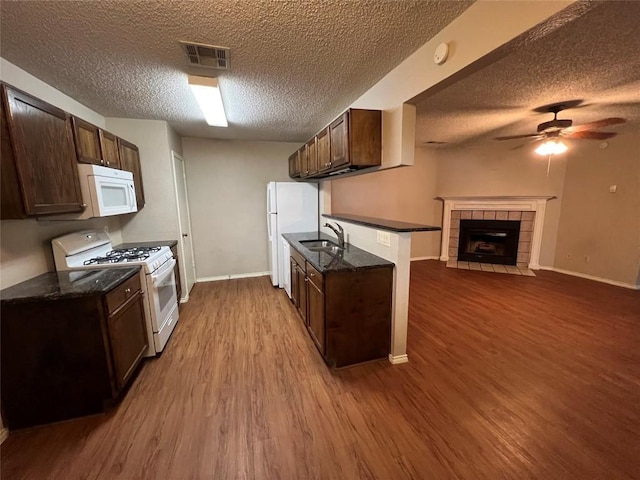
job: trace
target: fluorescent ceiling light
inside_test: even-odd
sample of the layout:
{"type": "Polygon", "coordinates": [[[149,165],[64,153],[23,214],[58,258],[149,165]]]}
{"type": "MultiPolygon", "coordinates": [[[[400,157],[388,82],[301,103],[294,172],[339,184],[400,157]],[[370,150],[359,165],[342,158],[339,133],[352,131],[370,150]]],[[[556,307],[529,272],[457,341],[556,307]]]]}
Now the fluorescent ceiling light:
{"type": "Polygon", "coordinates": [[[217,78],[188,75],[188,81],[190,86],[208,125],[222,127],[227,127],[228,123],[225,115],[224,108],[217,78]]]}
{"type": "Polygon", "coordinates": [[[540,145],[535,151],[538,154],[543,156],[552,155],[556,155],[561,154],[567,151],[568,147],[563,143],[561,141],[557,141],[549,140],[540,145]]]}

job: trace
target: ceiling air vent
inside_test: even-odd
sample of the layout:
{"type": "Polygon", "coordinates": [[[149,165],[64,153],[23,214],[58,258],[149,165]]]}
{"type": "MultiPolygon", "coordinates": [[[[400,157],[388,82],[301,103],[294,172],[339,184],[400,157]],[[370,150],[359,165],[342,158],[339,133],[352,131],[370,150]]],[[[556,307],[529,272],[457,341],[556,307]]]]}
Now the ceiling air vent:
{"type": "Polygon", "coordinates": [[[230,48],[209,45],[191,42],[187,42],[181,41],[180,44],[187,57],[189,65],[215,69],[229,70],[230,66],[230,48]]]}

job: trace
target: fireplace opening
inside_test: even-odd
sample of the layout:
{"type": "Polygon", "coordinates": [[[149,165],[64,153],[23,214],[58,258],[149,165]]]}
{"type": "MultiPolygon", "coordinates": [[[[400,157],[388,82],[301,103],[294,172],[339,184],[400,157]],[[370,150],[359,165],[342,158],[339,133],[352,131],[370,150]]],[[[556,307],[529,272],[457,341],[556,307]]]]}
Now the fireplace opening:
{"type": "Polygon", "coordinates": [[[458,257],[458,261],[466,261],[510,265],[516,265],[520,226],[520,221],[494,220],[460,220],[460,227],[458,257]]]}

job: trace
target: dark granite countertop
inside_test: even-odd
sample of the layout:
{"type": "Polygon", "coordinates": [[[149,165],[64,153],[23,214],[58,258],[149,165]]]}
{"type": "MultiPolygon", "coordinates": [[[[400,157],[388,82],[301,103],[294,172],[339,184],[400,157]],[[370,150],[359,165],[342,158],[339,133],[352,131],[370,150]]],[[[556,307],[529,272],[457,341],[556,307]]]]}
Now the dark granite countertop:
{"type": "Polygon", "coordinates": [[[347,214],[324,214],[321,216],[336,220],[340,220],[352,223],[377,228],[375,229],[397,232],[407,232],[430,231],[440,231],[442,227],[421,224],[417,224],[405,222],[383,219],[347,214]]]}
{"type": "Polygon", "coordinates": [[[129,242],[120,244],[113,247],[114,249],[125,248],[146,247],[167,246],[171,248],[177,244],[177,240],[158,240],[160,241],[137,242],[129,242]]]}
{"type": "Polygon", "coordinates": [[[51,301],[55,300],[93,295],[99,295],[107,293],[126,280],[137,274],[140,270],[139,266],[133,267],[124,267],[58,272],[48,272],[0,291],[0,298],[3,303],[18,303],[39,300],[51,301]]]}
{"type": "Polygon", "coordinates": [[[337,254],[333,254],[325,252],[314,252],[304,247],[299,241],[314,240],[329,240],[337,243],[336,239],[323,233],[317,232],[305,232],[303,233],[290,233],[282,235],[291,245],[296,250],[320,272],[325,273],[339,271],[351,271],[362,270],[385,267],[390,268],[394,268],[394,263],[353,246],[346,243],[344,251],[337,254]]]}

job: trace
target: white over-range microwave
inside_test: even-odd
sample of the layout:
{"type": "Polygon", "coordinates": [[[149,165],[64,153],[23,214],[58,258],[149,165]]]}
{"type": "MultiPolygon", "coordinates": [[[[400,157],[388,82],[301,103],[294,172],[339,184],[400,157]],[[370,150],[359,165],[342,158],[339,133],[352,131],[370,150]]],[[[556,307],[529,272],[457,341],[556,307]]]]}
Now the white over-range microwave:
{"type": "Polygon", "coordinates": [[[82,220],[95,217],[103,217],[137,212],[136,195],[132,172],[89,164],[78,164],[77,166],[84,207],[83,213],[58,215],[46,219],[75,220],[82,220]]]}

